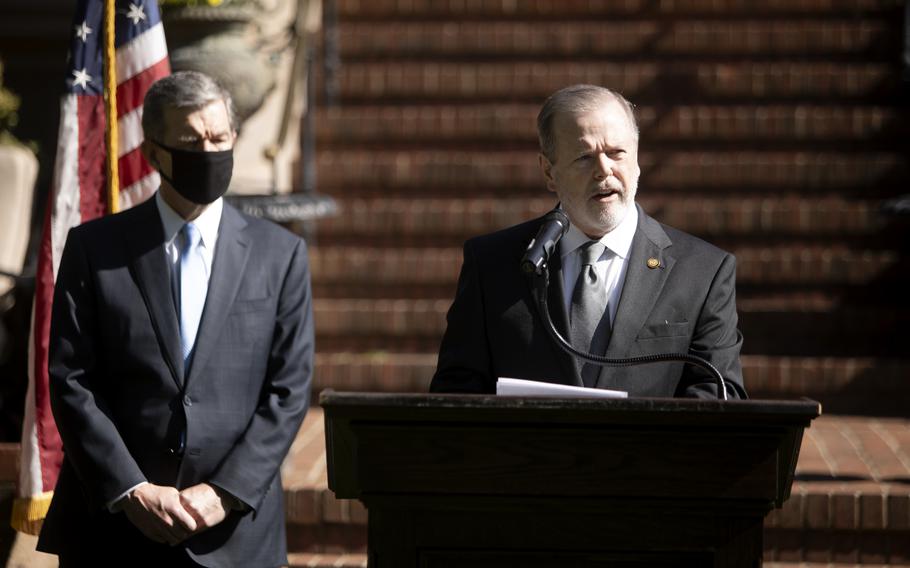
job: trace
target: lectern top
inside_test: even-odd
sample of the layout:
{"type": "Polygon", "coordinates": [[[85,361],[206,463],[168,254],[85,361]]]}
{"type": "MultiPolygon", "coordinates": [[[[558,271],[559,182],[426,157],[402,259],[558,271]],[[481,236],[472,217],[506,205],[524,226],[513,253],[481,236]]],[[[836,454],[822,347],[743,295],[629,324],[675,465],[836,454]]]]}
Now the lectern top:
{"type": "Polygon", "coordinates": [[[320,394],[320,405],[326,409],[385,409],[390,412],[407,409],[411,412],[423,410],[437,412],[470,410],[473,414],[482,413],[511,415],[515,412],[536,413],[558,412],[562,414],[575,412],[588,417],[592,414],[608,414],[616,417],[643,414],[653,417],[662,414],[679,419],[684,415],[712,416],[716,418],[752,415],[753,420],[760,420],[760,416],[773,416],[777,420],[807,422],[821,415],[821,404],[811,399],[790,400],[733,400],[662,398],[589,399],[538,397],[515,397],[484,395],[462,395],[338,392],[328,389],[320,394]]]}

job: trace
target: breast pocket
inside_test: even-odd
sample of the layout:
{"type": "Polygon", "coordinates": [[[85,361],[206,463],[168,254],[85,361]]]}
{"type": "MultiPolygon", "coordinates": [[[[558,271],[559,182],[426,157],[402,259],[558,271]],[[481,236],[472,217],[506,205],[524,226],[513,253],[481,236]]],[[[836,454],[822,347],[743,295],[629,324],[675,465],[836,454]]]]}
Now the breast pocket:
{"type": "Polygon", "coordinates": [[[647,340],[680,337],[685,337],[689,335],[690,331],[690,325],[688,321],[680,322],[672,322],[667,321],[660,323],[645,324],[638,335],[638,340],[647,340]]]}
{"type": "Polygon", "coordinates": [[[231,305],[223,333],[226,340],[245,344],[271,337],[272,330],[275,318],[275,306],[271,298],[243,299],[237,300],[231,305]]]}
{"type": "Polygon", "coordinates": [[[272,300],[269,296],[264,298],[250,299],[239,299],[235,301],[230,310],[230,315],[254,313],[272,313],[272,300]]]}

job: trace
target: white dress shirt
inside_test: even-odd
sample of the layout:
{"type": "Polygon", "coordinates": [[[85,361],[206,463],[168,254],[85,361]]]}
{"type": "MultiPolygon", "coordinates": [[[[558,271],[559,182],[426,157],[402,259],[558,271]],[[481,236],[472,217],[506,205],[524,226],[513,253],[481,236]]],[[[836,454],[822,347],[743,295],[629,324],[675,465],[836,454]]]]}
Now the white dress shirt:
{"type": "MultiPolygon", "coordinates": [[[[599,241],[606,247],[604,252],[594,265],[598,280],[605,283],[611,327],[615,319],[627,269],[628,258],[638,222],[638,210],[633,203],[622,222],[612,231],[603,236],[599,241]]],[[[572,295],[581,270],[579,247],[592,240],[578,229],[575,225],[571,224],[566,234],[559,242],[565,295],[564,300],[567,312],[571,311],[572,295]]]]}

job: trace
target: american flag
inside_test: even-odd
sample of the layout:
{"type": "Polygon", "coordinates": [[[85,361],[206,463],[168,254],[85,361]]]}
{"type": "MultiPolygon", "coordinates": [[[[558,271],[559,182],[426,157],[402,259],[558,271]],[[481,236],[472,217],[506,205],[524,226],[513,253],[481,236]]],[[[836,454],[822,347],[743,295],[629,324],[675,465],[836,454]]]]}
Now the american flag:
{"type": "MultiPolygon", "coordinates": [[[[17,499],[13,509],[12,526],[23,532],[37,535],[51,499],[62,459],[62,446],[51,412],[48,394],[48,339],[54,282],[68,231],[74,226],[110,212],[106,156],[110,150],[105,144],[106,120],[104,68],[105,0],[79,0],[73,22],[69,63],[61,105],[57,153],[52,187],[49,195],[39,253],[30,339],[29,376],[21,450],[21,464],[17,499]]],[[[170,72],[164,33],[156,0],[115,0],[114,7],[116,98],[118,125],[117,151],[119,171],[119,209],[125,209],[147,199],[159,185],[158,174],[144,161],[139,148],[142,141],[141,116],[143,98],[150,85],[170,72]]]]}

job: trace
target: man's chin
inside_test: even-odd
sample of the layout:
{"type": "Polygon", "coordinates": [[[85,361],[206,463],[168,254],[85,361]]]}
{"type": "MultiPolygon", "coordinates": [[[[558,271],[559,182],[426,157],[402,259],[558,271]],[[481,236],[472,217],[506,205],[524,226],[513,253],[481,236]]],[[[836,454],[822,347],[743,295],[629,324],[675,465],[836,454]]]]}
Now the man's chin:
{"type": "Polygon", "coordinates": [[[629,207],[623,203],[611,203],[605,208],[599,211],[597,215],[597,227],[602,234],[608,233],[615,229],[625,218],[628,213],[629,207]]]}

